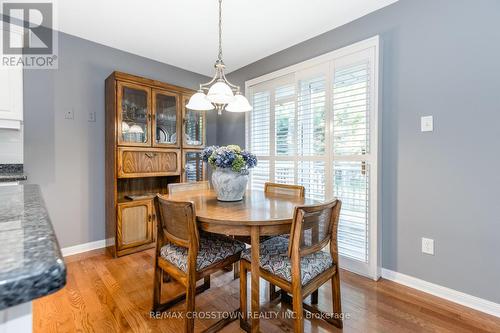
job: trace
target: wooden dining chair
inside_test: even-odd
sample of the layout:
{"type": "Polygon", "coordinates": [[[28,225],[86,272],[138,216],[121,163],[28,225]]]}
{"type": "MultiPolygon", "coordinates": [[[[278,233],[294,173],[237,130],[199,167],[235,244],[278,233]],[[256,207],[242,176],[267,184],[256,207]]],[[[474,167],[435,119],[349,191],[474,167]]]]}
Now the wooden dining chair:
{"type": "Polygon", "coordinates": [[[298,185],[293,185],[276,183],[266,182],[264,186],[264,192],[268,194],[279,194],[293,196],[300,198],[304,198],[305,196],[305,190],[304,186],[298,185]]]}
{"type": "MultiPolygon", "coordinates": [[[[274,194],[291,196],[299,198],[305,198],[305,187],[300,185],[296,185],[284,184],[278,183],[266,182],[264,186],[264,192],[267,194],[274,194]]],[[[280,295],[276,292],[276,287],[270,282],[269,291],[269,300],[271,301],[280,295]]],[[[312,297],[314,304],[317,304],[318,294],[317,291],[313,293],[312,297]]],[[[266,238],[261,237],[261,241],[265,241],[271,237],[264,237],[266,238]]],[[[287,234],[282,236],[288,237],[289,235],[287,234]]]]}
{"type": "Polygon", "coordinates": [[[176,183],[172,183],[168,184],[168,193],[171,194],[180,192],[185,191],[189,191],[206,190],[210,189],[210,185],[208,181],[201,181],[197,182],[192,182],[176,183]]]}
{"type": "MultiPolygon", "coordinates": [[[[155,199],[156,212],[158,217],[157,230],[157,239],[155,261],[154,286],[152,311],[162,311],[185,299],[187,313],[193,312],[195,308],[195,295],[210,287],[209,275],[239,261],[241,252],[245,249],[245,244],[226,236],[200,232],[197,225],[195,207],[192,202],[176,201],[170,200],[165,197],[158,195],[155,199]],[[186,288],[186,293],[165,302],[161,303],[161,289],[163,281],[162,276],[164,272],[186,288]],[[203,278],[205,283],[197,288],[195,283],[203,278]]],[[[185,316],[185,332],[194,332],[194,316],[185,316]]]]}
{"type": "MultiPolygon", "coordinates": [[[[278,236],[270,239],[260,244],[260,276],[266,280],[282,289],[282,301],[291,302],[295,315],[294,332],[302,333],[304,329],[303,314],[304,309],[315,314],[341,329],[343,325],[341,310],[340,279],[339,275],[337,237],[338,225],[341,203],[338,199],[323,204],[306,206],[297,206],[295,209],[290,238],[278,236]],[[316,307],[303,303],[303,299],[310,295],[329,280],[331,280],[332,292],[333,314],[324,313],[316,307]],[[329,252],[321,251],[330,243],[329,252]]],[[[250,269],[251,254],[250,250],[244,250],[240,263],[240,307],[242,314],[241,320],[246,324],[247,310],[247,273],[250,269]]]]}

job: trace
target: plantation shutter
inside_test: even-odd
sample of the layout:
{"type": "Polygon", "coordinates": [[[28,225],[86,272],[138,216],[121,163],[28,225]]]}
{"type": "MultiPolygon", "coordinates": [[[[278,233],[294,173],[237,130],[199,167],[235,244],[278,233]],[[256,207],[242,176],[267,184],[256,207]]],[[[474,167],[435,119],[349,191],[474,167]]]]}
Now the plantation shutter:
{"type": "MultiPolygon", "coordinates": [[[[303,78],[298,80],[298,87],[299,91],[298,100],[298,165],[298,176],[297,183],[305,187],[305,192],[308,197],[319,200],[324,200],[326,192],[326,183],[325,166],[326,158],[325,154],[326,138],[326,129],[325,125],[326,115],[326,78],[324,74],[317,75],[313,75],[317,70],[310,69],[302,73],[297,74],[303,78]]],[[[322,65],[318,70],[324,67],[322,65]]]]}
{"type": "Polygon", "coordinates": [[[377,144],[377,86],[378,74],[377,63],[378,41],[369,40],[326,58],[325,62],[315,61],[313,65],[295,66],[287,74],[270,79],[271,74],[247,86],[247,95],[253,106],[253,111],[248,113],[246,118],[247,148],[258,156],[258,166],[250,172],[250,188],[262,190],[266,181],[304,186],[306,197],[322,201],[335,197],[343,201],[339,225],[338,244],[341,257],[340,264],[344,268],[373,277],[377,277],[377,229],[371,230],[372,222],[376,225],[377,209],[377,144]]]}
{"type": "Polygon", "coordinates": [[[359,262],[368,263],[369,257],[370,185],[370,134],[371,88],[372,82],[371,65],[369,59],[369,53],[363,52],[353,57],[345,57],[334,61],[332,96],[333,128],[333,154],[334,158],[333,169],[333,195],[342,200],[342,207],[339,225],[338,240],[339,252],[342,256],[359,262]]]}
{"type": "Polygon", "coordinates": [[[270,92],[268,91],[256,92],[252,97],[252,101],[253,109],[251,113],[251,124],[250,145],[254,154],[261,156],[269,156],[270,148],[270,92]]]}

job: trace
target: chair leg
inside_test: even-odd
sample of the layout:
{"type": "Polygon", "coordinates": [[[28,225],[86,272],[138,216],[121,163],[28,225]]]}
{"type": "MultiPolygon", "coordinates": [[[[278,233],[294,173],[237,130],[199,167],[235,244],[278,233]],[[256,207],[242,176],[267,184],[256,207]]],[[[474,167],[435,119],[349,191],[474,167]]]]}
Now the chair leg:
{"type": "Polygon", "coordinates": [[[318,290],[314,291],[311,295],[311,304],[316,305],[318,304],[318,290]]]}
{"type": "Polygon", "coordinates": [[[271,283],[269,283],[269,301],[272,301],[279,297],[279,293],[276,292],[276,286],[271,283]]]}
{"type": "Polygon", "coordinates": [[[233,279],[235,280],[239,278],[240,274],[240,266],[238,262],[237,262],[233,264],[233,279]]]}
{"type": "Polygon", "coordinates": [[[203,283],[204,289],[210,289],[211,284],[211,280],[210,275],[204,277],[204,285],[203,283]]]}
{"type": "Polygon", "coordinates": [[[338,268],[336,274],[332,277],[331,281],[332,287],[332,296],[333,308],[333,312],[337,317],[338,319],[336,321],[338,327],[340,328],[344,327],[343,326],[342,316],[341,301],[340,278],[338,268]]]}
{"type": "Polygon", "coordinates": [[[303,333],[304,331],[303,310],[303,302],[301,292],[302,291],[298,288],[294,288],[292,287],[293,290],[292,295],[293,299],[292,303],[293,311],[295,316],[294,323],[294,333],[303,333]]]}
{"type": "Polygon", "coordinates": [[[189,281],[186,292],[186,305],[185,332],[188,333],[193,333],[194,331],[194,318],[193,313],[195,309],[196,282],[197,281],[189,281]]]}
{"type": "Polygon", "coordinates": [[[161,303],[161,286],[162,282],[163,270],[155,264],[154,280],[153,301],[152,311],[157,311],[158,308],[161,303]]]}
{"type": "Polygon", "coordinates": [[[246,322],[247,318],[247,271],[244,264],[242,260],[241,259],[239,264],[240,276],[240,302],[241,320],[246,322]]]}

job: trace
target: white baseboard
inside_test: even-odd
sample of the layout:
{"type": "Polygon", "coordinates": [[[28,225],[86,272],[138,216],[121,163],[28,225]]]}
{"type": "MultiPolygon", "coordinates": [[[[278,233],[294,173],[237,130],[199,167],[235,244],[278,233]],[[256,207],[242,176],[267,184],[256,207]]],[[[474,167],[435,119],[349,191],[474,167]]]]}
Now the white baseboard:
{"type": "Polygon", "coordinates": [[[105,239],[77,245],[64,248],[60,249],[64,257],[81,253],[97,249],[100,249],[106,247],[106,240],[105,239]]]}
{"type": "Polygon", "coordinates": [[[500,318],[500,304],[499,304],[455,290],[422,280],[405,274],[382,268],[382,277],[386,279],[433,295],[462,305],[500,318]]]}

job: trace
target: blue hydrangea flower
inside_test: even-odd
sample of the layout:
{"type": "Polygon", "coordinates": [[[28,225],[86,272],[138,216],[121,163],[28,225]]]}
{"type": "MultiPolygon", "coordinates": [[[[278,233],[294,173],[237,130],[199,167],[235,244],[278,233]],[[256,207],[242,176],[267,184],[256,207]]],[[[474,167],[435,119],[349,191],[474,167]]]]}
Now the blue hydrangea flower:
{"type": "Polygon", "coordinates": [[[257,164],[257,159],[255,155],[245,150],[242,151],[238,146],[231,145],[222,147],[214,146],[206,147],[202,153],[202,160],[207,163],[213,168],[230,168],[234,171],[244,174],[248,174],[248,170],[256,166],[257,164]]]}
{"type": "Polygon", "coordinates": [[[207,163],[209,158],[218,147],[219,146],[209,146],[204,149],[203,148],[202,155],[202,160],[207,163]]]}

